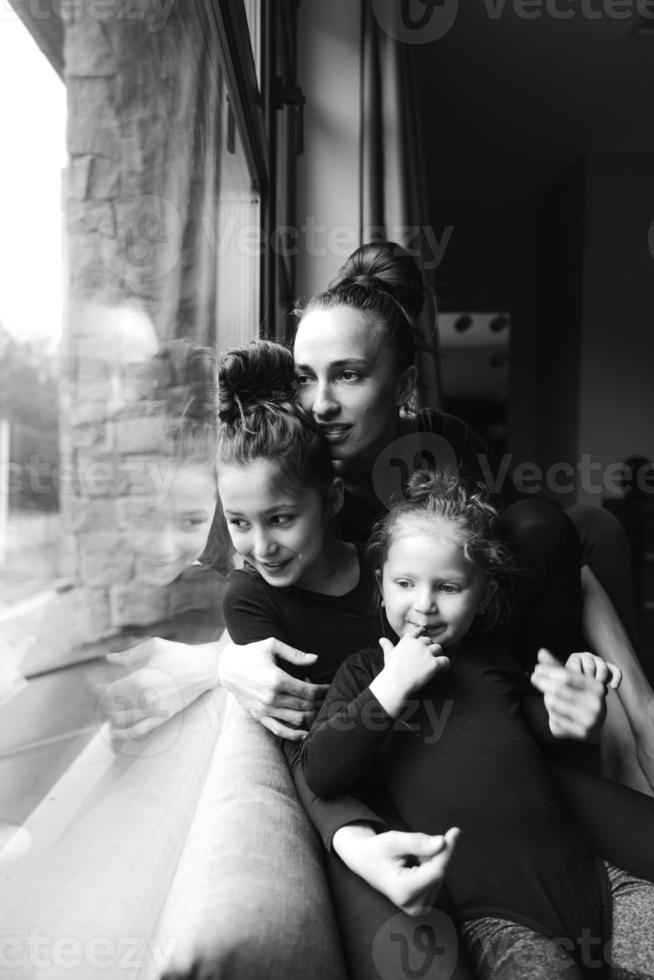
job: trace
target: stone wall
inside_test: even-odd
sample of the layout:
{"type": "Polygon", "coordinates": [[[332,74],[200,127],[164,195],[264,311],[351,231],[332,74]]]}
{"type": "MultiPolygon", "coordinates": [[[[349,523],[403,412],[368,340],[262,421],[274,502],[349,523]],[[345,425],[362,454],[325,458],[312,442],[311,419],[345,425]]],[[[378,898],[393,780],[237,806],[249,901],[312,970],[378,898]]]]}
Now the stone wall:
{"type": "Polygon", "coordinates": [[[156,502],[168,450],[153,401],[151,359],[159,344],[181,334],[205,342],[214,339],[211,246],[200,230],[203,222],[215,220],[217,151],[224,86],[217,58],[218,45],[211,22],[197,4],[167,4],[141,0],[135,4],[63,4],[65,77],[69,112],[67,140],[69,161],[64,183],[68,293],[61,399],[62,508],[75,590],[71,597],[71,647],[98,642],[126,628],[155,623],[194,603],[198,585],[180,581],[169,587],[155,587],[140,581],[134,558],[135,500],[156,502]]]}

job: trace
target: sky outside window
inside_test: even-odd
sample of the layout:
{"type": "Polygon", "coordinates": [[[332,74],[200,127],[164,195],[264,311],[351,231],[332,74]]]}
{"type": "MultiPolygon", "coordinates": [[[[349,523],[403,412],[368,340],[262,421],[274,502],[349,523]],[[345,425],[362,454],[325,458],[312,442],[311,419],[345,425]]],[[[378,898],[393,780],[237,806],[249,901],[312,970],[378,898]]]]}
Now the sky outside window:
{"type": "Polygon", "coordinates": [[[61,179],[65,163],[66,91],[63,83],[24,26],[6,3],[0,3],[0,322],[16,337],[25,340],[45,339],[49,347],[55,346],[61,334],[63,281],[62,252],[61,179]]]}

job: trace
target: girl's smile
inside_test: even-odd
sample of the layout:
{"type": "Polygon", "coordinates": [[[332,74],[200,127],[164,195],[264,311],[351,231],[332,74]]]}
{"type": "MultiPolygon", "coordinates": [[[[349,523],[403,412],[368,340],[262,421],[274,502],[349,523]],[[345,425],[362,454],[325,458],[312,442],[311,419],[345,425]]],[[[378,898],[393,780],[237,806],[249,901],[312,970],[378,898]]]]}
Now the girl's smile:
{"type": "Polygon", "coordinates": [[[236,549],[261,575],[271,586],[282,587],[297,584],[310,589],[327,574],[327,558],[324,552],[326,521],[325,502],[318,490],[308,487],[286,487],[280,484],[279,466],[274,462],[260,457],[244,465],[231,464],[221,467],[218,479],[219,494],[232,543],[236,549]]]}
{"type": "Polygon", "coordinates": [[[434,534],[433,529],[426,532],[423,525],[415,524],[392,540],[383,569],[381,581],[386,616],[392,629],[400,637],[418,628],[441,646],[446,646],[459,641],[467,633],[486,595],[487,579],[483,572],[466,560],[460,544],[445,532],[434,534]]]}

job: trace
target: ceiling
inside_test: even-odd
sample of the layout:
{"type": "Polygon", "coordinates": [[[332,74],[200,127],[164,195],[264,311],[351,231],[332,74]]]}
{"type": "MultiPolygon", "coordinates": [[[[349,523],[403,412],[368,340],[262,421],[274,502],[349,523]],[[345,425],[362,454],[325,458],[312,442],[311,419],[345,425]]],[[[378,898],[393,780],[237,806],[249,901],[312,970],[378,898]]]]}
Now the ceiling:
{"type": "MultiPolygon", "coordinates": [[[[518,17],[512,0],[474,0],[461,0],[455,23],[444,37],[431,43],[413,45],[412,55],[421,103],[425,156],[432,201],[436,203],[493,206],[525,203],[564,172],[588,148],[650,148],[654,147],[654,6],[651,20],[642,20],[633,12],[627,20],[611,19],[608,10],[626,11],[636,6],[635,0],[547,0],[548,6],[575,14],[565,21],[548,14],[543,0],[540,18],[518,17]],[[495,19],[488,11],[504,11],[495,19]],[[639,25],[643,36],[634,36],[639,25]]],[[[538,0],[530,0],[528,9],[531,14],[538,10],[538,0]]]]}

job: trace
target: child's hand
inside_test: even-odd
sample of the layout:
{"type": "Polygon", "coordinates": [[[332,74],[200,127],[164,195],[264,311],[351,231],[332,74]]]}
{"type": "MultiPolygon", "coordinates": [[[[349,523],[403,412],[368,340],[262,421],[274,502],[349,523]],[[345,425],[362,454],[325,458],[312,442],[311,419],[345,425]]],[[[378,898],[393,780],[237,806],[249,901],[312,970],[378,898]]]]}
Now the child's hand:
{"type": "Polygon", "coordinates": [[[545,649],[541,649],[538,654],[538,662],[531,676],[531,682],[544,696],[544,702],[548,712],[550,729],[554,737],[584,740],[597,737],[606,713],[606,702],[607,688],[601,681],[584,673],[565,667],[545,649]]]}
{"type": "Polygon", "coordinates": [[[566,668],[574,670],[587,676],[595,678],[612,689],[617,690],[622,680],[622,671],[618,666],[607,662],[600,657],[589,652],[578,652],[570,655],[566,663],[566,668]]]}
{"type": "Polygon", "coordinates": [[[432,642],[428,636],[418,635],[421,631],[417,628],[410,633],[405,634],[395,646],[387,638],[381,638],[379,642],[384,654],[385,667],[371,683],[370,688],[387,712],[393,717],[397,717],[403,709],[406,701],[412,693],[418,690],[439,672],[448,669],[450,664],[449,658],[442,655],[442,646],[432,642]]]}
{"type": "Polygon", "coordinates": [[[420,833],[389,831],[377,835],[372,827],[350,824],[336,830],[333,840],[333,847],[348,867],[388,898],[397,906],[411,916],[417,916],[433,905],[444,879],[447,866],[453,854],[460,832],[458,828],[452,828],[443,835],[431,836],[420,833]]]}

